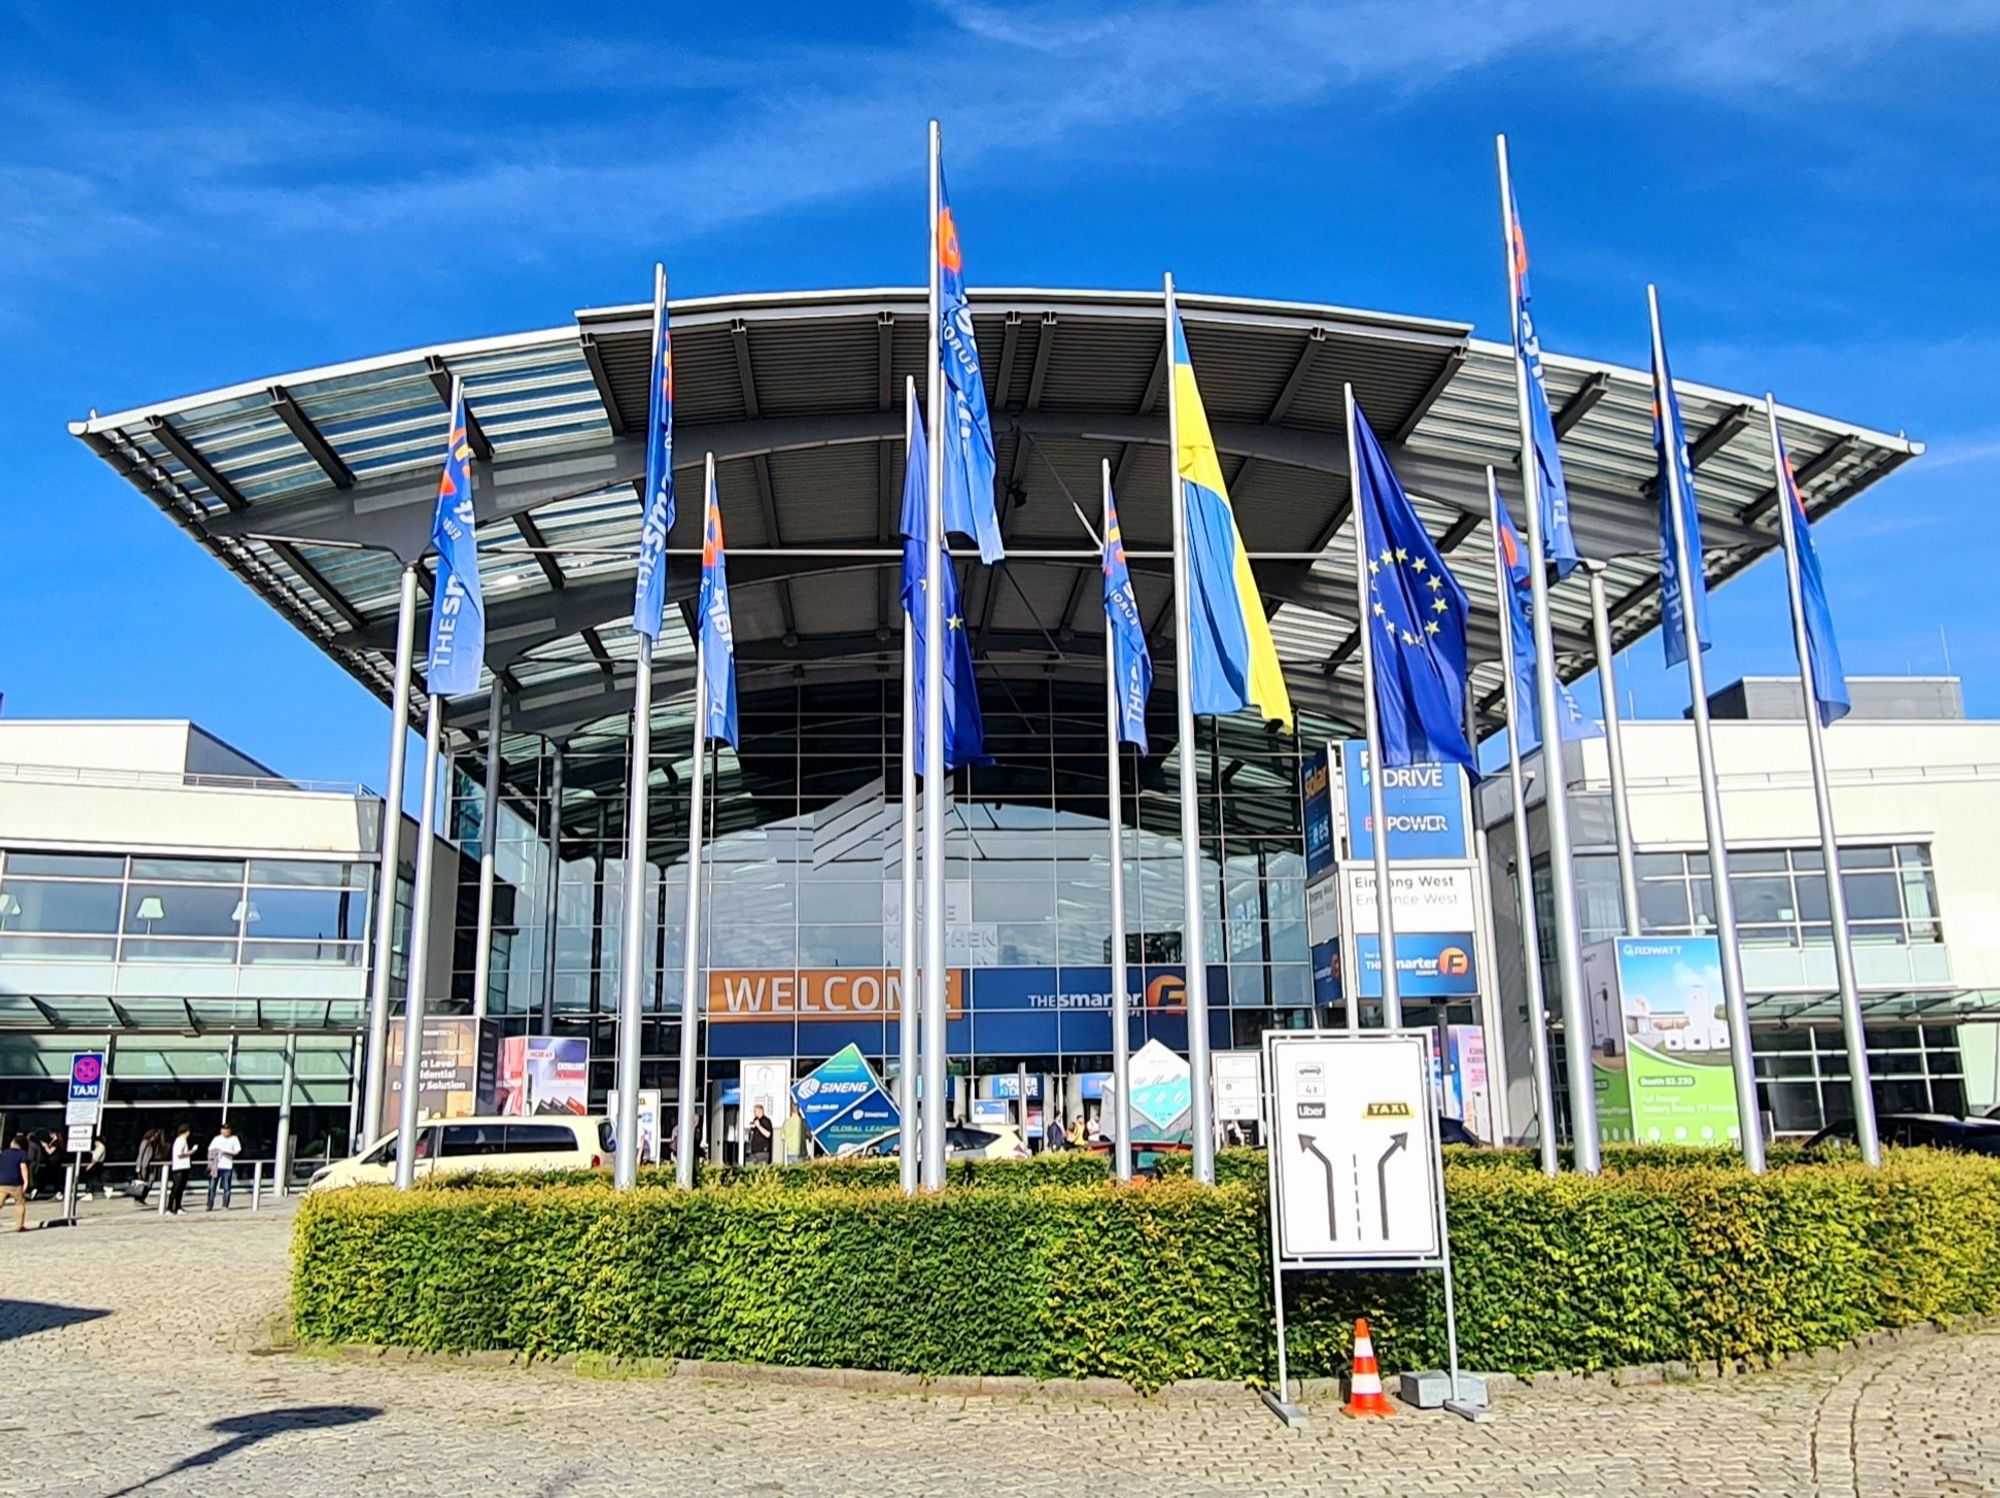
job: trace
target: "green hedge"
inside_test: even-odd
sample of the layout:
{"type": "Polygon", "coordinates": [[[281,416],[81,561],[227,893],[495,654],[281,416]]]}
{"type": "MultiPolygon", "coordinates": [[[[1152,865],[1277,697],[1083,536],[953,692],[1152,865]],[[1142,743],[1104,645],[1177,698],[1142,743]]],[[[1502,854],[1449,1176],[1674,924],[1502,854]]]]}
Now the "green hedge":
{"type": "MultiPolygon", "coordinates": [[[[733,1360],[945,1374],[1112,1375],[1146,1389],[1185,1377],[1262,1380],[1272,1371],[1264,1203],[1251,1155],[1229,1151],[1224,1185],[1023,1185],[1031,1169],[917,1200],[887,1188],[799,1182],[775,1171],[730,1189],[610,1191],[606,1185],[461,1186],[408,1193],[366,1187],[308,1196],[296,1223],[293,1312],[297,1334],[312,1341],[733,1360]]],[[[1838,1342],[1876,1328],[2000,1309],[2000,1161],[1897,1150],[1878,1173],[1851,1161],[1795,1166],[1758,1177],[1713,1161],[1621,1164],[1597,1179],[1453,1161],[1447,1172],[1464,1364],[1480,1369],[1521,1371],[1767,1355],[1838,1342]]],[[[1435,1366],[1444,1356],[1439,1275],[1304,1275],[1287,1280],[1294,1370],[1310,1376],[1343,1369],[1353,1316],[1369,1314],[1387,1367],[1435,1366]]]]}
{"type": "MultiPolygon", "coordinates": [[[[763,1185],[795,1190],[828,1186],[851,1189],[898,1188],[900,1163],[894,1158],[856,1159],[824,1158],[779,1166],[698,1164],[697,1184],[702,1187],[763,1185]]],[[[1110,1179],[1108,1157],[1090,1151],[1063,1151],[1019,1159],[948,1162],[947,1184],[995,1189],[1022,1189],[1033,1186],[1098,1184],[1110,1179]]],[[[419,1189],[449,1191],[486,1190],[499,1186],[591,1185],[606,1182],[610,1173],[604,1169],[543,1172],[484,1172],[426,1177],[419,1189]]],[[[673,1166],[642,1167],[638,1173],[639,1185],[671,1188],[676,1184],[673,1166]]]]}

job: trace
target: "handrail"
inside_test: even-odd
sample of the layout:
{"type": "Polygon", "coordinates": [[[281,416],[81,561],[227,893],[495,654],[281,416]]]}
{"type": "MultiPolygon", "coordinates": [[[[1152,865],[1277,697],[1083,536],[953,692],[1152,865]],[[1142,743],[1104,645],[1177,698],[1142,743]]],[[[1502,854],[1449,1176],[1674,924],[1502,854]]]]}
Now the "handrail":
{"type": "Polygon", "coordinates": [[[0,780],[101,786],[115,788],[212,789],[274,793],[337,795],[354,799],[380,800],[379,795],[361,782],[228,774],[213,772],[151,770],[11,763],[0,762],[0,780]]]}

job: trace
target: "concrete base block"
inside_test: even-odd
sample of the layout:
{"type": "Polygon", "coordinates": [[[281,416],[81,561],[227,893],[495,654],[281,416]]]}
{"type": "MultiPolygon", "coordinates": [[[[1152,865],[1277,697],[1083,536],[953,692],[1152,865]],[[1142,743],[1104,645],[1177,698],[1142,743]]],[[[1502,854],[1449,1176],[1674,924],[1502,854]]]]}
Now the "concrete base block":
{"type": "MultiPolygon", "coordinates": [[[[1417,1372],[1404,1372],[1399,1375],[1399,1395],[1403,1402],[1422,1409],[1440,1408],[1454,1398],[1449,1373],[1443,1370],[1426,1370],[1417,1372]]],[[[1488,1403],[1488,1392],[1485,1379],[1479,1374],[1460,1371],[1457,1398],[1470,1405],[1482,1407],[1488,1403]]]]}

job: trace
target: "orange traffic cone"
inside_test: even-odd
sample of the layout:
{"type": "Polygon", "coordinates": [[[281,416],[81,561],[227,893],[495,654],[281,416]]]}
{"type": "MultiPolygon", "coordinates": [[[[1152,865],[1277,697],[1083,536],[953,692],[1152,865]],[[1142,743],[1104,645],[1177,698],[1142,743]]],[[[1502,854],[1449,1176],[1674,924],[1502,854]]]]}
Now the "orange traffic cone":
{"type": "Polygon", "coordinates": [[[1349,1401],[1343,1406],[1342,1414],[1352,1417],[1392,1416],[1395,1411],[1384,1391],[1367,1320],[1359,1317],[1355,1325],[1349,1401]]]}

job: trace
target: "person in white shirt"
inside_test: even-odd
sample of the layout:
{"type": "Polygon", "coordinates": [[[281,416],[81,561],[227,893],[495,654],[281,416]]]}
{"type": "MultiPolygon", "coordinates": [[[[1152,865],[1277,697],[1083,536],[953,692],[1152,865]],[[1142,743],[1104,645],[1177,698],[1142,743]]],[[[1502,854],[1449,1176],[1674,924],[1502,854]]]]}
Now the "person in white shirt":
{"type": "Polygon", "coordinates": [[[208,1146],[207,1159],[209,1172],[207,1210],[214,1211],[219,1186],[225,1212],[231,1206],[233,1183],[233,1165],[242,1145],[230,1125],[223,1124],[208,1146]]]}
{"type": "Polygon", "coordinates": [[[179,1214],[191,1171],[192,1160],[191,1128],[184,1124],[178,1130],[172,1144],[170,1158],[170,1186],[167,1209],[170,1214],[179,1214]]]}

